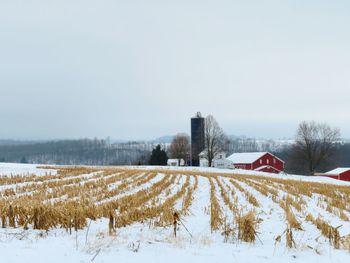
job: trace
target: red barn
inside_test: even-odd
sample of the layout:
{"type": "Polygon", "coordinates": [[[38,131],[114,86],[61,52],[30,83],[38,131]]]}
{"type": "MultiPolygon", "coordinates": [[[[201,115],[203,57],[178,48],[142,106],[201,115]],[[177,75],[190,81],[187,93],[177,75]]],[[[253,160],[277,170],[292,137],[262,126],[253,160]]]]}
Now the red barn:
{"type": "Polygon", "coordinates": [[[253,152],[249,153],[235,153],[227,158],[235,168],[259,171],[273,173],[281,173],[284,169],[284,161],[283,161],[274,155],[268,152],[253,152]]]}
{"type": "Polygon", "coordinates": [[[350,181],[350,168],[339,168],[332,170],[326,173],[317,173],[316,175],[329,177],[335,179],[346,181],[350,181]]]}

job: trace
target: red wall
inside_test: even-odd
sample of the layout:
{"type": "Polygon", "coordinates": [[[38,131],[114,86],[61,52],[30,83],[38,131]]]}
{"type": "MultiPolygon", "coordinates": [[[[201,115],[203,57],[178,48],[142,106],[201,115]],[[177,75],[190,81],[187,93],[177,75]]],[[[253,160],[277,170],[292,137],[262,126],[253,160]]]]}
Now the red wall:
{"type": "Polygon", "coordinates": [[[243,169],[250,170],[251,170],[251,164],[234,164],[235,168],[243,169]]]}
{"type": "Polygon", "coordinates": [[[350,170],[348,171],[347,171],[343,173],[340,174],[340,180],[349,181],[350,181],[350,170]]]}
{"type": "Polygon", "coordinates": [[[253,165],[253,170],[257,169],[259,167],[267,165],[272,167],[279,171],[283,171],[284,169],[284,163],[271,154],[269,153],[267,153],[259,159],[254,162],[253,165]]]}
{"type": "Polygon", "coordinates": [[[278,171],[283,171],[284,169],[284,163],[271,154],[270,153],[266,153],[266,154],[252,164],[234,164],[235,168],[250,170],[254,170],[262,166],[270,166],[274,168],[274,169],[265,168],[259,171],[261,171],[274,173],[278,173],[278,171]],[[261,159],[261,164],[260,162],[261,159]]]}
{"type": "Polygon", "coordinates": [[[335,179],[346,181],[350,181],[350,170],[348,171],[347,171],[343,173],[342,173],[339,175],[323,174],[323,176],[324,176],[335,179]]]}

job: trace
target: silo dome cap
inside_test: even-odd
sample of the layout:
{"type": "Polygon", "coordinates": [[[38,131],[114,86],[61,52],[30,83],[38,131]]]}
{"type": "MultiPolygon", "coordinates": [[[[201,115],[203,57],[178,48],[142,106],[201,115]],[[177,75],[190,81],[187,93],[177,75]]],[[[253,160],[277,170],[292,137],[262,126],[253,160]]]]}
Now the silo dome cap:
{"type": "Polygon", "coordinates": [[[201,112],[197,112],[195,116],[195,117],[199,118],[203,117],[202,116],[201,112]]]}

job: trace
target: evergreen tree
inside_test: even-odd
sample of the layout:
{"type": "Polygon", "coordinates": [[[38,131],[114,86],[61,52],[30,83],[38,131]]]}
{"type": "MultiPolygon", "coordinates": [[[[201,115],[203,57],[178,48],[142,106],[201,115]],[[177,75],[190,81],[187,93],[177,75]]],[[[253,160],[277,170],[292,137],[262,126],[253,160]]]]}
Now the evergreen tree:
{"type": "Polygon", "coordinates": [[[162,147],[158,144],[152,151],[152,153],[150,159],[150,165],[167,165],[167,161],[168,159],[167,155],[165,151],[160,148],[162,147]]]}
{"type": "Polygon", "coordinates": [[[28,162],[25,156],[23,156],[20,161],[20,163],[28,163],[28,162]]]}

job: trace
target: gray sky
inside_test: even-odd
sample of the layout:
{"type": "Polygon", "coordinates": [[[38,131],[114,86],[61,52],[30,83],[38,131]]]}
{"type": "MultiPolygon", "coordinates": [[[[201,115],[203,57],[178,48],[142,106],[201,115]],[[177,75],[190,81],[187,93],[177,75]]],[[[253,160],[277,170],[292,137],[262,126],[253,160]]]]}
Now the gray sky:
{"type": "Polygon", "coordinates": [[[213,114],[228,134],[262,137],[290,137],[294,135],[297,124],[303,120],[314,120],[328,123],[341,129],[343,137],[350,138],[350,112],[349,108],[350,88],[350,1],[332,1],[314,0],[228,1],[180,0],[175,1],[129,0],[122,1],[86,0],[33,1],[0,0],[0,138],[37,139],[90,137],[111,137],[117,139],[148,139],[184,131],[189,132],[189,118],[200,110],[204,115],[213,114]]]}

